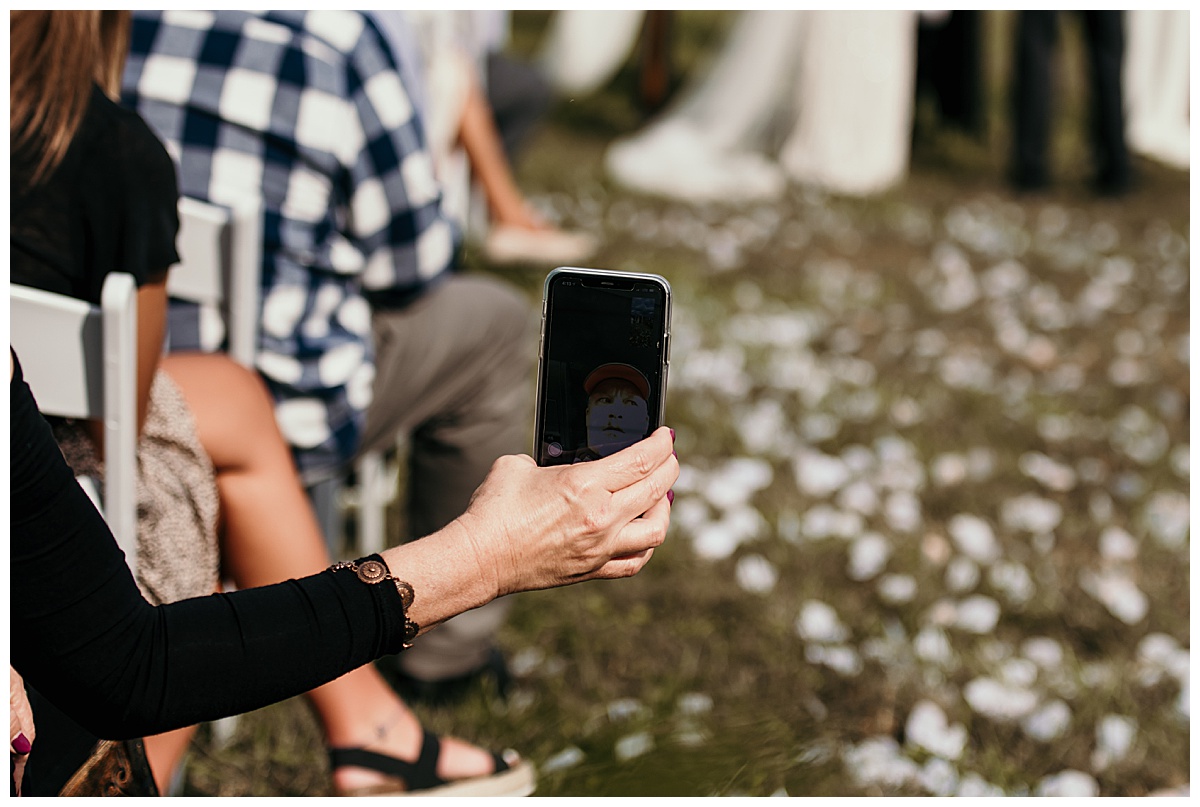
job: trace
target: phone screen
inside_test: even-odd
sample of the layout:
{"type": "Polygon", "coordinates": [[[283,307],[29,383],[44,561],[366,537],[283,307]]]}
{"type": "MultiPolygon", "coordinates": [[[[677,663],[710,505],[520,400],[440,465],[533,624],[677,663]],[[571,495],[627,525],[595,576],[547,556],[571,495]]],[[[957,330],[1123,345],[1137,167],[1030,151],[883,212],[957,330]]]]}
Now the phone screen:
{"type": "Polygon", "coordinates": [[[662,278],[616,273],[585,274],[559,270],[547,281],[537,420],[536,454],[539,465],[567,464],[605,457],[646,437],[661,424],[666,371],[667,340],[669,336],[669,288],[662,278]]]}

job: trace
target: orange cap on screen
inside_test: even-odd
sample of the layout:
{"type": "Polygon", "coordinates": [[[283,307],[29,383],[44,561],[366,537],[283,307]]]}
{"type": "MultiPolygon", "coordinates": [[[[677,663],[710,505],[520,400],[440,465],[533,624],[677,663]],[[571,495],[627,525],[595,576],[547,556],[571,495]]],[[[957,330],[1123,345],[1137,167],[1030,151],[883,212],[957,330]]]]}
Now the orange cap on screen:
{"type": "Polygon", "coordinates": [[[631,365],[623,363],[607,363],[597,367],[587,376],[583,384],[585,392],[590,395],[594,388],[602,381],[613,378],[624,380],[632,384],[637,388],[644,399],[649,399],[650,385],[644,374],[631,365]]]}

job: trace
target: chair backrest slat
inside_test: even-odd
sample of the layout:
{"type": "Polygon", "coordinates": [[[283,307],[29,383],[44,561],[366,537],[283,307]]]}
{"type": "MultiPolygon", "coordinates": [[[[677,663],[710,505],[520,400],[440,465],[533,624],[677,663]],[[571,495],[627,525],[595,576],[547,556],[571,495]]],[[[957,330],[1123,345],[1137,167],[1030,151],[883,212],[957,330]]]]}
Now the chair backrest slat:
{"type": "Polygon", "coordinates": [[[257,204],[240,205],[232,208],[182,196],[179,203],[180,229],[177,241],[181,261],[168,274],[168,292],[171,297],[195,303],[218,311],[225,323],[229,355],[244,366],[254,367],[258,335],[262,238],[261,210],[257,204]]]}
{"type": "Polygon", "coordinates": [[[105,478],[102,513],[133,569],[136,565],[136,498],[137,394],[136,337],[137,303],[135,282],[128,273],[114,272],[106,276],[100,307],[76,299],[14,284],[10,284],[10,341],[21,362],[23,373],[44,415],[100,420],[104,425],[105,478]]]}

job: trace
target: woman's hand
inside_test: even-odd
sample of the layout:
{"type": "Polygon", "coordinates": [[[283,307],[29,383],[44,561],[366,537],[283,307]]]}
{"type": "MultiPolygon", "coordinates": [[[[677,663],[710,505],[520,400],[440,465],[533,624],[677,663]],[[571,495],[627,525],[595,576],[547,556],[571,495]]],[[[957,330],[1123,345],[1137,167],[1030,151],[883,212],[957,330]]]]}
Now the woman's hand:
{"type": "Polygon", "coordinates": [[[24,768],[35,736],[35,732],[31,708],[26,694],[21,676],[10,665],[10,753],[15,761],[13,777],[14,777],[15,792],[20,795],[24,768]]]}
{"type": "Polygon", "coordinates": [[[671,431],[663,426],[646,439],[611,456],[587,463],[539,468],[529,456],[500,457],[458,521],[470,537],[483,575],[494,574],[495,595],[545,588],[592,579],[629,577],[638,573],[664,539],[669,525],[669,491],[680,473],[671,431]]]}

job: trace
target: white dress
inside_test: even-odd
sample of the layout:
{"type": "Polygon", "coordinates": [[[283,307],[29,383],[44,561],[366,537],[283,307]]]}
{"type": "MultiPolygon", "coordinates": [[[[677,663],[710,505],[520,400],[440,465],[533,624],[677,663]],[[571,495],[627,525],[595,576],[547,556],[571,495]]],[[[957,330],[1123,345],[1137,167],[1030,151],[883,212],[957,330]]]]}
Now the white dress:
{"type": "Polygon", "coordinates": [[[571,9],[555,11],[541,45],[538,62],[554,89],[563,96],[585,96],[594,92],[609,81],[631,54],[637,39],[644,15],[641,10],[584,10],[571,9]]]}
{"type": "Polygon", "coordinates": [[[1190,165],[1189,77],[1189,12],[1185,10],[1131,10],[1126,12],[1126,44],[1123,79],[1126,108],[1126,135],[1129,149],[1171,167],[1188,170],[1190,165]]]}
{"type": "Polygon", "coordinates": [[[613,143],[606,156],[606,167],[615,181],[639,191],[692,202],[769,200],[780,196],[789,181],[820,187],[831,193],[862,196],[882,192],[905,178],[908,166],[915,74],[917,12],[904,11],[751,11],[741,13],[711,68],[688,87],[680,101],[643,131],[613,143]]]}

